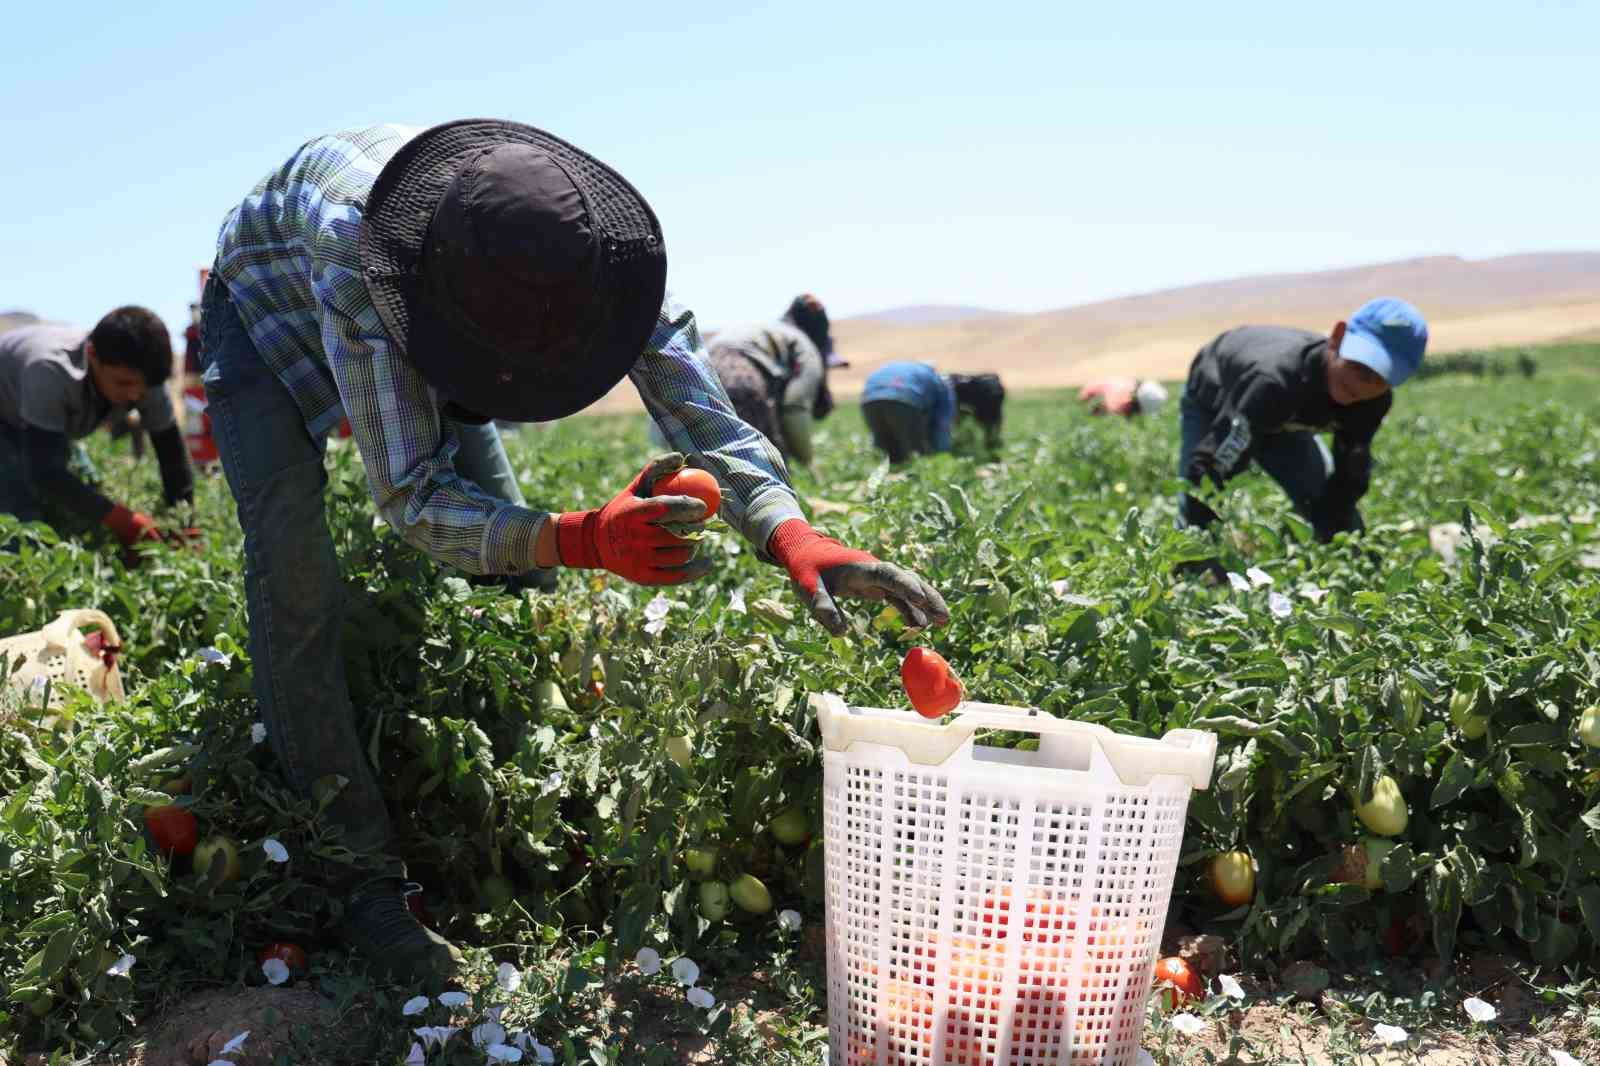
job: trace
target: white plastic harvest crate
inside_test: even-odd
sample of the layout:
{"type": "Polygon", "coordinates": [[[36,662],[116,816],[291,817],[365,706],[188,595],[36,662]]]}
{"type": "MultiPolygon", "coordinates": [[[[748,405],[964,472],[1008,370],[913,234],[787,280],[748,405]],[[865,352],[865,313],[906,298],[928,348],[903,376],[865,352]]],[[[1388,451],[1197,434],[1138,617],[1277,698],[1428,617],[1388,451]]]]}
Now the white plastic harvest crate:
{"type": "Polygon", "coordinates": [[[1024,708],[964,702],[947,722],[925,720],[912,711],[851,708],[833,694],[812,697],[824,741],[824,805],[830,1058],[831,1066],[1134,1066],[1180,849],[1190,791],[1209,785],[1216,749],[1214,734],[1176,729],[1159,740],[1118,735],[1102,726],[1072,722],[1024,708]],[[1036,753],[974,744],[978,728],[1039,734],[1036,753]]]}

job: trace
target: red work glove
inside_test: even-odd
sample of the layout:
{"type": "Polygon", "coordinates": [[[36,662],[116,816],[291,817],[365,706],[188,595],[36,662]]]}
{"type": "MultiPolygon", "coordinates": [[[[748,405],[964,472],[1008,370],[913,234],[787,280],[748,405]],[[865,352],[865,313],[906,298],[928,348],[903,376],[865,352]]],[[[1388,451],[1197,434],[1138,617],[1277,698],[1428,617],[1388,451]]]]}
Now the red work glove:
{"type": "Polygon", "coordinates": [[[653,459],[623,492],[599,510],[561,513],[557,517],[557,548],[562,566],[583,569],[606,569],[636,583],[647,585],[678,584],[704,575],[711,568],[708,560],[694,560],[694,543],[663,526],[691,526],[706,520],[706,505],[691,496],[649,496],[654,482],[683,468],[684,456],[673,453],[653,459]]]}
{"type": "Polygon", "coordinates": [[[162,535],[154,520],[141,513],[131,511],[118,503],[102,520],[102,524],[112,531],[121,543],[126,547],[131,547],[142,541],[153,541],[160,540],[162,535]]]}
{"type": "Polygon", "coordinates": [[[835,600],[836,596],[889,601],[914,629],[948,621],[948,610],[939,592],[915,574],[818,533],[802,519],[792,519],[778,526],[769,541],[768,552],[787,570],[797,590],[819,623],[836,636],[847,631],[847,624],[835,600]]]}

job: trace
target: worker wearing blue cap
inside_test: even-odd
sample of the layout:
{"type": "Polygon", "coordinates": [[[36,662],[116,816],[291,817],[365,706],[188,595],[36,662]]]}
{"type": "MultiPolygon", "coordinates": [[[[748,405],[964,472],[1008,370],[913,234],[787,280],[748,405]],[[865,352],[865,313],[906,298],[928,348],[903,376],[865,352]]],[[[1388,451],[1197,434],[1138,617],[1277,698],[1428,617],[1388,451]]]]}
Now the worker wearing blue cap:
{"type": "MultiPolygon", "coordinates": [[[[1367,302],[1347,321],[1336,322],[1329,335],[1275,326],[1243,326],[1221,334],[1196,353],[1181,404],[1180,475],[1197,488],[1207,478],[1218,488],[1254,461],[1284,488],[1297,510],[1311,522],[1320,541],[1364,528],[1357,504],[1370,485],[1372,440],[1392,404],[1392,390],[1414,374],[1424,358],[1429,327],[1418,309],[1397,298],[1380,298],[1367,302]],[[1316,434],[1332,432],[1331,452],[1316,434]]],[[[1202,501],[1186,491],[1180,503],[1180,526],[1207,526],[1219,516],[1202,501]]]]}

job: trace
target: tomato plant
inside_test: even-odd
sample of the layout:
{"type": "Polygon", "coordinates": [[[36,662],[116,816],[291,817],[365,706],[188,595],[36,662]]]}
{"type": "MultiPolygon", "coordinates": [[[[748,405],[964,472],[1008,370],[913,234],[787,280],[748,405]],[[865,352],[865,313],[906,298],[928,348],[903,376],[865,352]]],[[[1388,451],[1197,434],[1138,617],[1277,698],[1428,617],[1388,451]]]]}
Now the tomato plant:
{"type": "MultiPolygon", "coordinates": [[[[1445,376],[1406,386],[1380,434],[1365,535],[1322,545],[1265,476],[1230,481],[1216,536],[1174,530],[1176,415],[1113,421],[1077,417],[1051,396],[1007,401],[1007,442],[997,456],[933,455],[900,470],[880,467],[858,415],[838,412],[797,486],[825,531],[915,569],[945,593],[953,618],[930,635],[973,699],[1022,706],[1144,737],[1188,727],[1215,732],[1220,745],[1212,788],[1191,794],[1171,920],[1226,937],[1243,964],[1327,956],[1354,967],[1370,965],[1399,915],[1413,955],[1451,956],[1458,941],[1592,968],[1600,925],[1600,760],[1592,746],[1600,694],[1600,584],[1596,572],[1600,392],[1590,378],[1600,345],[1543,350],[1539,380],[1499,383],[1492,399],[1445,376]],[[1248,590],[1172,574],[1180,563],[1215,556],[1226,571],[1261,570],[1274,584],[1248,590]],[[1453,560],[1431,546],[1430,525],[1460,524],[1453,560]]],[[[545,943],[554,953],[628,958],[644,943],[758,956],[774,926],[733,900],[728,881],[762,912],[795,908],[810,929],[822,921],[825,840],[804,838],[822,824],[821,740],[806,697],[834,691],[856,706],[905,706],[900,665],[917,640],[887,604],[841,599],[852,630],[832,640],[798,606],[785,576],[721,526],[698,543],[711,575],[681,587],[643,589],[599,573],[562,572],[554,592],[518,594],[468,580],[418,553],[375,518],[364,471],[351,446],[328,445],[326,508],[350,603],[341,651],[363,751],[373,759],[409,877],[427,885],[424,917],[451,938],[476,946],[545,943]]],[[[54,729],[29,719],[0,729],[0,854],[7,856],[0,922],[0,985],[26,993],[0,1031],[90,1056],[174,988],[234,983],[264,942],[330,943],[339,905],[316,871],[348,850],[318,815],[338,782],[295,793],[269,744],[258,743],[238,526],[222,479],[201,477],[195,490],[207,544],[131,571],[99,549],[0,519],[0,560],[0,635],[37,630],[64,608],[100,604],[121,627],[128,702],[104,707],[74,698],[54,729]],[[246,848],[238,878],[213,888],[201,874],[196,813],[210,836],[279,840],[293,859],[280,865],[246,848]],[[137,980],[104,981],[103,945],[138,955],[137,980]],[[161,844],[142,815],[165,808],[178,837],[161,844]],[[187,778],[181,806],[156,789],[187,778]]],[[[639,419],[573,418],[506,442],[525,495],[545,508],[597,506],[638,470],[647,446],[639,419]]],[[[1080,901],[1046,896],[1013,904],[996,886],[989,927],[1059,938],[1084,932],[1080,901]]],[[[91,441],[133,498],[160,500],[157,472],[91,441]]],[[[1162,932],[1100,921],[1089,954],[1162,932]]],[[[963,983],[986,980],[981,945],[962,945],[963,983]]]]}

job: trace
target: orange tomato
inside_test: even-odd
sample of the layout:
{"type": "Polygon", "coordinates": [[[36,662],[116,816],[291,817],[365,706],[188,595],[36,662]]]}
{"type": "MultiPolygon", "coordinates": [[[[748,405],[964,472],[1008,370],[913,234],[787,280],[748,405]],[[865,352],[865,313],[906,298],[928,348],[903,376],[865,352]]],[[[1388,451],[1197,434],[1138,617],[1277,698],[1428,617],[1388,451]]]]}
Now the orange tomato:
{"type": "Polygon", "coordinates": [[[1204,986],[1200,975],[1186,960],[1176,957],[1169,957],[1160,960],[1155,967],[1154,980],[1168,1010],[1174,1010],[1190,1000],[1204,996],[1204,986]]]}
{"type": "Polygon", "coordinates": [[[901,666],[901,675],[903,686],[914,708],[924,717],[937,718],[954,709],[965,696],[962,684],[954,675],[948,663],[941,655],[929,649],[918,647],[907,652],[901,666]]]}
{"type": "Polygon", "coordinates": [[[705,504],[707,519],[715,515],[720,507],[721,489],[715,477],[704,470],[686,467],[675,473],[659,479],[653,485],[652,496],[673,495],[682,495],[694,497],[705,504]]]}

